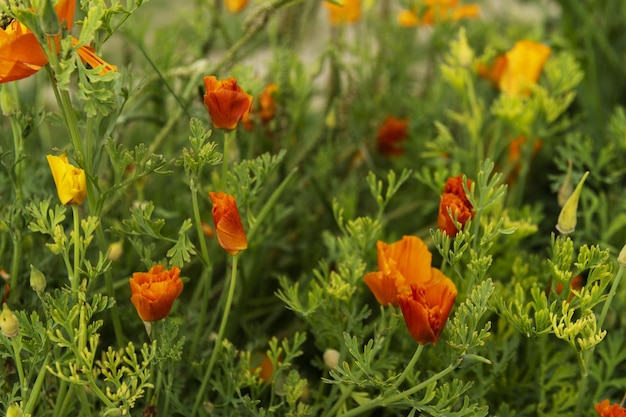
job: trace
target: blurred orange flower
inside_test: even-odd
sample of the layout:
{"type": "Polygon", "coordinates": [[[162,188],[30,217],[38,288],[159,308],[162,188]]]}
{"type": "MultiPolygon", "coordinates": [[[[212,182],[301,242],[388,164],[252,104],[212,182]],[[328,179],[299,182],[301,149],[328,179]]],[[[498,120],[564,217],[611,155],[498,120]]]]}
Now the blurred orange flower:
{"type": "Polygon", "coordinates": [[[244,9],[247,5],[248,4],[248,0],[224,0],[225,5],[227,10],[232,13],[237,13],[244,9]]]}
{"type": "Polygon", "coordinates": [[[354,23],[359,21],[361,17],[361,0],[340,0],[343,4],[343,6],[339,6],[328,1],[323,2],[329,13],[329,19],[331,24],[337,26],[346,23],[354,23]]]}
{"type": "Polygon", "coordinates": [[[404,10],[400,11],[397,17],[399,24],[404,27],[412,27],[420,25],[431,25],[439,22],[460,20],[466,18],[476,18],[480,13],[480,7],[475,4],[465,4],[459,5],[459,0],[425,0],[426,9],[420,18],[415,10],[404,10]]]}
{"type": "Polygon", "coordinates": [[[599,417],[626,417],[626,409],[622,408],[619,404],[613,404],[612,406],[607,398],[603,402],[595,404],[595,409],[597,412],[599,417]]]}
{"type": "Polygon", "coordinates": [[[272,83],[268,83],[261,94],[260,94],[258,99],[259,103],[259,109],[258,113],[261,120],[263,124],[267,124],[274,118],[276,110],[275,94],[278,92],[278,86],[272,83]]]}
{"type": "Polygon", "coordinates": [[[163,265],[156,265],[151,268],[149,272],[139,272],[133,273],[133,277],[129,279],[132,294],[131,301],[135,307],[141,319],[145,322],[150,322],[160,320],[168,316],[174,301],[182,293],[183,287],[183,283],[179,276],[180,272],[179,268],[174,266],[171,270],[167,271],[163,265]]]}
{"type": "Polygon", "coordinates": [[[408,138],[408,131],[409,119],[399,119],[392,116],[388,116],[379,128],[377,136],[377,143],[379,151],[383,154],[387,156],[401,155],[405,151],[399,144],[408,138]]]}
{"type": "Polygon", "coordinates": [[[399,304],[409,332],[416,342],[420,344],[437,343],[449,316],[457,295],[457,290],[455,284],[439,270],[431,267],[426,281],[411,285],[411,291],[398,296],[399,304]]]}
{"type": "Polygon", "coordinates": [[[236,203],[234,197],[223,192],[216,193],[211,191],[209,195],[213,204],[212,215],[214,220],[218,243],[225,251],[231,255],[236,255],[239,251],[247,249],[247,239],[236,203]]]}
{"type": "MultiPolygon", "coordinates": [[[[39,71],[48,61],[36,37],[27,27],[16,20],[12,20],[6,26],[0,27],[0,84],[29,77],[39,71]]],[[[59,0],[54,8],[61,24],[66,26],[68,30],[72,27],[76,4],[76,0],[59,0]]],[[[82,60],[95,67],[96,60],[105,66],[103,72],[117,69],[115,67],[106,63],[96,56],[92,48],[85,45],[78,49],[78,53],[82,60]]],[[[75,46],[78,41],[72,38],[75,46]]],[[[53,37],[58,41],[58,36],[53,37]]]]}
{"type": "Polygon", "coordinates": [[[410,285],[430,276],[432,255],[422,240],[414,236],[404,236],[400,241],[390,244],[377,241],[378,271],[367,273],[364,277],[365,282],[372,292],[379,303],[384,306],[391,305],[398,306],[398,294],[410,291],[410,285]]]}
{"type": "Polygon", "coordinates": [[[551,49],[547,46],[540,43],[527,40],[522,40],[515,43],[514,47],[503,55],[497,56],[490,68],[480,64],[477,69],[479,75],[491,81],[502,91],[510,95],[529,94],[528,86],[537,83],[544,66],[551,53],[551,49]]]}
{"type": "Polygon", "coordinates": [[[214,76],[205,76],[204,81],[206,92],[204,96],[204,103],[213,122],[214,127],[218,129],[231,130],[235,129],[238,123],[249,111],[252,104],[252,96],[246,93],[237,83],[236,78],[230,78],[220,81],[214,76]]]}
{"type": "MultiPolygon", "coordinates": [[[[459,230],[456,225],[454,219],[463,227],[475,214],[472,204],[469,201],[463,187],[462,175],[449,178],[446,182],[440,201],[438,216],[437,220],[438,228],[449,236],[454,237],[459,230]]],[[[466,184],[468,189],[471,189],[471,182],[468,178],[466,184]]]]}
{"type": "MultiPolygon", "coordinates": [[[[507,183],[511,184],[515,182],[521,168],[521,148],[526,142],[525,136],[519,136],[511,141],[509,145],[509,153],[508,157],[509,163],[512,167],[511,173],[509,175],[507,179],[507,183]]],[[[542,142],[539,138],[533,142],[532,157],[534,158],[542,147],[542,142]]]]}

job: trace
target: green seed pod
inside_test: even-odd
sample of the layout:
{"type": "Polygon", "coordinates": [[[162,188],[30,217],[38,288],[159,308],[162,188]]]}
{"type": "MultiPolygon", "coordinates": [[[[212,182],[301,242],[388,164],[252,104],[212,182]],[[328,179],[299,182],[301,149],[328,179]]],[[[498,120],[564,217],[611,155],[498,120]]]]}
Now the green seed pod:
{"type": "Polygon", "coordinates": [[[30,277],[30,282],[31,288],[37,292],[41,292],[41,291],[45,290],[47,282],[44,274],[33,265],[30,265],[31,270],[30,277]]]}
{"type": "Polygon", "coordinates": [[[617,260],[621,267],[626,268],[626,244],[625,244],[618,255],[617,260]]]}
{"type": "Polygon", "coordinates": [[[13,312],[11,311],[6,303],[4,303],[2,312],[0,314],[0,329],[3,335],[9,338],[12,338],[18,335],[19,329],[19,323],[17,318],[13,312]]]}
{"type": "Polygon", "coordinates": [[[46,35],[58,35],[60,31],[60,26],[58,17],[56,13],[52,4],[51,0],[44,0],[42,10],[41,8],[40,21],[41,27],[46,35]]]}

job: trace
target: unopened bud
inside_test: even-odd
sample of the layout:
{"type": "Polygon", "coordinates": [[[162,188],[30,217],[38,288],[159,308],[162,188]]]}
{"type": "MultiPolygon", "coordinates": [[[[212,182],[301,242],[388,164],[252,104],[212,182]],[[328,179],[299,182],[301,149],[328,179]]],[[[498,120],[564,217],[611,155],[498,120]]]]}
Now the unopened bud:
{"type": "Polygon", "coordinates": [[[58,17],[55,11],[51,0],[44,0],[43,5],[40,16],[40,23],[44,33],[47,35],[55,35],[59,34],[60,30],[60,26],[58,17]]]}
{"type": "Polygon", "coordinates": [[[9,338],[12,338],[18,335],[19,329],[19,323],[17,318],[13,312],[11,311],[6,303],[4,303],[2,312],[0,314],[0,329],[3,335],[9,338]]]}
{"type": "Polygon", "coordinates": [[[3,84],[0,89],[0,107],[4,116],[9,116],[14,114],[18,110],[16,100],[14,95],[12,91],[9,90],[12,88],[9,84],[3,84]]]}
{"type": "Polygon", "coordinates": [[[556,227],[561,234],[567,234],[572,233],[575,229],[577,221],[577,211],[580,194],[584,183],[589,174],[587,170],[573,192],[566,201],[559,215],[556,227]]]}
{"type": "Polygon", "coordinates": [[[31,270],[30,277],[30,284],[31,288],[37,292],[41,292],[41,291],[45,290],[47,282],[44,274],[33,265],[30,265],[31,270]]]}
{"type": "Polygon", "coordinates": [[[119,417],[123,415],[122,410],[119,408],[112,408],[108,410],[102,415],[105,417],[119,417]]]}
{"type": "Polygon", "coordinates": [[[327,367],[331,369],[335,369],[338,366],[339,362],[340,354],[337,350],[333,349],[326,349],[323,355],[323,359],[324,363],[327,367]]]}
{"type": "Polygon", "coordinates": [[[114,242],[109,245],[108,254],[108,259],[112,261],[116,261],[119,260],[123,253],[123,242],[121,239],[120,241],[114,242]]]}
{"type": "Polygon", "coordinates": [[[563,207],[566,202],[568,198],[573,192],[572,167],[572,161],[568,159],[568,169],[565,177],[558,192],[557,199],[559,206],[563,207]]]}
{"type": "Polygon", "coordinates": [[[14,404],[12,404],[7,408],[6,413],[6,417],[22,417],[23,413],[22,409],[18,406],[14,404]]]}
{"type": "Polygon", "coordinates": [[[618,255],[617,260],[621,267],[626,268],[626,243],[618,255]]]}

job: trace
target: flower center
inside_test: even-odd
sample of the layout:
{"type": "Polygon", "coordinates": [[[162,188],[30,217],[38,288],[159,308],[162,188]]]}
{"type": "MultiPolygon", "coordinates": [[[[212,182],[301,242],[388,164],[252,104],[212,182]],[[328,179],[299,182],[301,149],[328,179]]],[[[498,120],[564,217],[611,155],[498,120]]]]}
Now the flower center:
{"type": "Polygon", "coordinates": [[[14,18],[10,16],[5,13],[0,11],[0,26],[4,31],[10,25],[13,20],[15,20],[14,18]]]}

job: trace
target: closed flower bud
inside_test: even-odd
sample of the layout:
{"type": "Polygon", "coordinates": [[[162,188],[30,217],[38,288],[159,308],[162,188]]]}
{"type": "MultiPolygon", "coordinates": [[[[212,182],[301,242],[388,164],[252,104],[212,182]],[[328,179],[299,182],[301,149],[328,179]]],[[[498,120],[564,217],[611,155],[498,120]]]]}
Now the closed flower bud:
{"type": "Polygon", "coordinates": [[[575,229],[577,221],[577,211],[580,194],[584,183],[589,174],[588,170],[583,176],[574,191],[569,197],[565,203],[558,217],[558,221],[556,227],[559,232],[565,235],[573,232],[575,229]]]}
{"type": "Polygon", "coordinates": [[[13,312],[11,311],[6,303],[4,303],[2,312],[0,314],[0,328],[3,335],[9,338],[12,338],[18,335],[19,329],[19,323],[17,318],[13,312]]]}
{"type": "Polygon", "coordinates": [[[116,261],[119,260],[123,253],[123,241],[116,241],[118,242],[114,242],[109,245],[108,254],[108,259],[112,261],[116,261]]]}
{"type": "Polygon", "coordinates": [[[323,359],[324,363],[327,367],[331,369],[335,369],[338,365],[340,356],[340,353],[335,349],[326,349],[324,353],[323,354],[323,359]]]}
{"type": "Polygon", "coordinates": [[[30,277],[30,284],[31,288],[37,292],[41,292],[41,291],[45,290],[47,284],[45,275],[32,264],[30,266],[31,270],[30,277]]]}
{"type": "Polygon", "coordinates": [[[105,417],[119,417],[123,415],[122,410],[119,408],[112,408],[108,410],[102,415],[105,417]]]}
{"type": "Polygon", "coordinates": [[[18,406],[14,404],[12,404],[7,408],[6,413],[6,417],[22,417],[23,413],[22,409],[18,406]]]}
{"type": "Polygon", "coordinates": [[[15,98],[8,85],[3,85],[0,90],[0,108],[4,116],[9,116],[13,114],[17,111],[17,106],[15,98]]]}
{"type": "Polygon", "coordinates": [[[621,250],[617,258],[618,263],[623,267],[626,268],[626,243],[623,248],[621,250]]]}
{"type": "Polygon", "coordinates": [[[59,19],[56,13],[52,4],[51,0],[43,0],[43,7],[41,10],[40,20],[41,26],[45,34],[50,35],[56,35],[60,32],[60,28],[59,19]]]}

